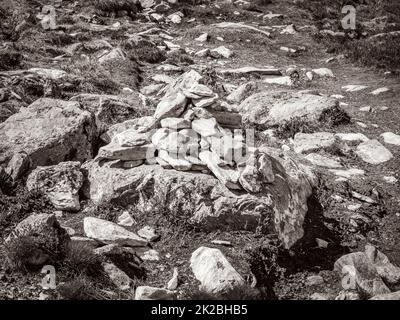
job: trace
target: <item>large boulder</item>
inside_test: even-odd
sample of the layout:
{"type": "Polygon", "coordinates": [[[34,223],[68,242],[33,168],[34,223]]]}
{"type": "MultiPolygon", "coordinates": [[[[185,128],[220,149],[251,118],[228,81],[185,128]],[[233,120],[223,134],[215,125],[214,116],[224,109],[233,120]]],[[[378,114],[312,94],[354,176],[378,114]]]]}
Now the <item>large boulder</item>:
{"type": "Polygon", "coordinates": [[[242,114],[244,122],[266,128],[279,125],[296,118],[301,118],[311,122],[318,121],[326,112],[338,110],[338,102],[334,99],[322,96],[311,94],[303,94],[281,91],[275,92],[263,91],[250,96],[241,103],[238,107],[238,111],[242,114]]]}
{"type": "Polygon", "coordinates": [[[264,156],[264,163],[259,163],[258,172],[259,179],[255,182],[260,185],[257,193],[248,193],[244,191],[231,191],[216,178],[208,174],[189,171],[185,172],[164,169],[157,165],[144,165],[129,169],[119,168],[114,165],[114,161],[103,163],[99,161],[90,161],[83,166],[87,172],[88,180],[83,189],[88,197],[97,204],[112,202],[122,205],[135,205],[145,213],[148,209],[166,211],[179,216],[185,221],[207,230],[223,229],[228,230],[255,230],[259,226],[265,233],[277,231],[286,247],[290,247],[303,236],[303,226],[304,217],[308,209],[307,200],[312,193],[312,182],[303,166],[294,162],[291,158],[269,157],[267,151],[264,156]]]}
{"type": "Polygon", "coordinates": [[[201,283],[200,289],[210,293],[217,293],[224,292],[237,286],[240,286],[244,284],[244,280],[236,270],[232,266],[219,249],[204,247],[200,247],[192,253],[190,261],[191,268],[195,276],[201,283]]]}
{"type": "Polygon", "coordinates": [[[95,122],[93,117],[90,112],[82,110],[78,102],[70,102],[52,99],[43,98],[36,101],[26,108],[10,117],[4,122],[0,124],[0,165],[7,165],[11,158],[17,153],[26,153],[30,160],[31,169],[41,166],[52,165],[65,161],[74,160],[82,162],[93,157],[93,150],[92,143],[95,139],[95,122]]]}
{"type": "Polygon", "coordinates": [[[79,196],[79,191],[83,183],[83,175],[80,170],[80,162],[64,162],[57,165],[44,167],[38,167],[28,176],[27,183],[27,187],[29,191],[37,189],[40,190],[46,194],[56,209],[68,211],[77,211],[80,209],[79,196]]]}
{"type": "Polygon", "coordinates": [[[358,289],[363,293],[371,297],[378,295],[390,293],[390,291],[386,284],[398,284],[400,281],[400,268],[392,264],[384,254],[371,245],[365,245],[365,252],[355,252],[342,256],[335,262],[334,267],[335,270],[343,275],[348,277],[348,285],[354,286],[349,289],[358,289]]]}

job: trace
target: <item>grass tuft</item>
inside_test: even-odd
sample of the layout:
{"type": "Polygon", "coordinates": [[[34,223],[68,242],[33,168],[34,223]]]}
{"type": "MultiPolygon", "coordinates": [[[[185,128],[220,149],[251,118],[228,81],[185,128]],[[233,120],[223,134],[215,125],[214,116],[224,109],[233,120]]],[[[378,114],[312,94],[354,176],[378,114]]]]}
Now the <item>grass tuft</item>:
{"type": "Polygon", "coordinates": [[[9,48],[5,49],[1,49],[0,52],[0,70],[12,70],[18,68],[21,63],[22,59],[22,57],[21,53],[13,49],[9,48]]]}
{"type": "Polygon", "coordinates": [[[66,282],[60,285],[57,289],[59,293],[64,299],[69,300],[94,300],[101,299],[100,295],[92,280],[86,276],[81,275],[76,278],[66,282]]]}
{"type": "Polygon", "coordinates": [[[66,254],[61,266],[62,272],[68,276],[68,278],[73,278],[83,274],[89,277],[95,278],[99,277],[103,275],[102,262],[102,258],[98,255],[93,252],[93,248],[87,244],[79,242],[75,242],[71,241],[66,251],[66,254]]]}
{"type": "Polygon", "coordinates": [[[212,294],[214,293],[209,293],[203,290],[198,289],[196,290],[192,290],[184,297],[188,300],[261,300],[261,294],[259,290],[255,288],[252,288],[246,285],[240,285],[242,286],[237,286],[230,289],[225,292],[218,293],[212,294]]]}
{"type": "Polygon", "coordinates": [[[132,12],[138,12],[140,8],[140,4],[139,1],[135,0],[92,0],[92,4],[94,5],[96,9],[104,11],[113,12],[123,11],[132,12]]]}
{"type": "Polygon", "coordinates": [[[20,237],[13,240],[5,246],[8,265],[8,267],[15,271],[18,271],[24,273],[36,270],[46,263],[50,256],[41,248],[38,247],[34,238],[29,236],[20,237]]]}
{"type": "Polygon", "coordinates": [[[277,137],[281,139],[285,139],[294,138],[295,134],[300,132],[303,133],[312,133],[318,130],[318,126],[314,123],[310,122],[306,117],[295,117],[287,121],[286,121],[277,127],[276,131],[275,132],[277,137]]]}

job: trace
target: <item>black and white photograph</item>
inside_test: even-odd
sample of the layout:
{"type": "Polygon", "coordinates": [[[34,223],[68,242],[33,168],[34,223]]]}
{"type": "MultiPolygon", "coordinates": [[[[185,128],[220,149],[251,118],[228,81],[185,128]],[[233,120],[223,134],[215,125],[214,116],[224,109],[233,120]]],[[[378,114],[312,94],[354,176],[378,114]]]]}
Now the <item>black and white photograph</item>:
{"type": "Polygon", "coordinates": [[[235,315],[250,318],[257,305],[263,313],[272,302],[331,300],[400,300],[400,0],[0,0],[0,304],[22,299],[30,305],[90,301],[130,303],[126,306],[142,319],[148,315],[169,316],[175,319],[190,316],[235,315]]]}

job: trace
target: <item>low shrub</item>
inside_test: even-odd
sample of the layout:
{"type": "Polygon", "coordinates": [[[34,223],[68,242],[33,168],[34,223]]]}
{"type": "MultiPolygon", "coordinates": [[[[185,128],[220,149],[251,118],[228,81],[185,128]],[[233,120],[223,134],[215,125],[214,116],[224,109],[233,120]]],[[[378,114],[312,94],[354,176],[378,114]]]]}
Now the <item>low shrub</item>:
{"type": "Polygon", "coordinates": [[[29,271],[34,271],[41,267],[51,256],[43,250],[43,248],[38,247],[36,243],[34,238],[29,236],[20,237],[13,240],[5,246],[8,265],[8,267],[15,271],[17,271],[25,273],[29,271]]]}

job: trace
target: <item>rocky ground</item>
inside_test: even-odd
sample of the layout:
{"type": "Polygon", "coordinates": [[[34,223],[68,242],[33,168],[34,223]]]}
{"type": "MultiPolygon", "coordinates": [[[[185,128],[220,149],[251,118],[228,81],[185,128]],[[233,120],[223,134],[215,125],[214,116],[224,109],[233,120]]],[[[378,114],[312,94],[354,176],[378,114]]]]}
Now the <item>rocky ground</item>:
{"type": "Polygon", "coordinates": [[[322,10],[315,1],[160,1],[146,0],[42,1],[0,2],[2,45],[0,49],[0,298],[7,299],[332,299],[344,300],[375,299],[400,299],[399,199],[399,164],[400,146],[399,119],[399,25],[395,18],[400,7],[392,1],[356,1],[358,29],[345,33],[339,28],[340,7],[326,5],[322,10]],[[43,265],[55,267],[55,286],[52,281],[53,272],[45,278],[48,288],[43,288],[43,265]],[[237,152],[240,158],[226,159],[237,152]],[[250,156],[241,159],[243,150],[250,156]]]}

